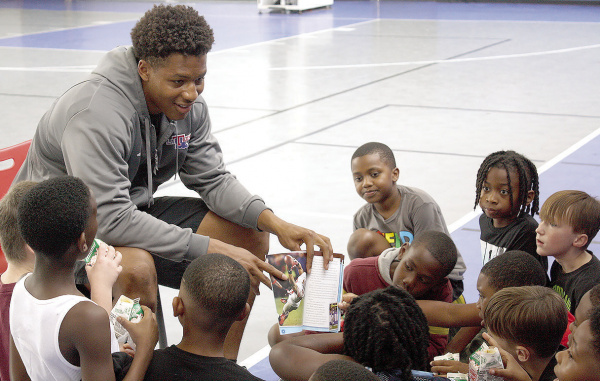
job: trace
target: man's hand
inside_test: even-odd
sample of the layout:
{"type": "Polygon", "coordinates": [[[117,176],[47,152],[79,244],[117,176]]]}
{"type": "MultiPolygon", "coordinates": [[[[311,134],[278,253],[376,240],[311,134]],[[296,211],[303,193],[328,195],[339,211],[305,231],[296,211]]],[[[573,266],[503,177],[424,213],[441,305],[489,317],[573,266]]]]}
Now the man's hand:
{"type": "Polygon", "coordinates": [[[273,266],[261,260],[246,249],[240,248],[212,238],[209,240],[208,253],[218,253],[226,255],[235,260],[239,263],[247,270],[250,275],[252,287],[252,291],[257,295],[259,294],[259,286],[262,281],[267,287],[272,288],[270,279],[262,272],[264,271],[282,280],[287,280],[288,276],[273,266]]]}
{"type": "Polygon", "coordinates": [[[324,262],[324,266],[327,270],[329,262],[333,259],[331,242],[328,237],[318,234],[313,231],[287,222],[279,218],[271,211],[267,209],[260,214],[258,222],[258,228],[276,235],[283,246],[292,251],[300,251],[304,243],[307,254],[307,260],[306,267],[309,274],[312,266],[312,261],[314,254],[314,246],[319,247],[322,253],[324,262]]]}
{"type": "Polygon", "coordinates": [[[498,346],[496,341],[487,333],[483,333],[483,338],[491,345],[497,347],[501,355],[503,363],[504,363],[505,369],[500,369],[496,368],[489,370],[490,374],[500,377],[507,381],[531,381],[531,378],[528,374],[520,365],[516,359],[509,353],[503,349],[498,346]]]}
{"type": "Polygon", "coordinates": [[[469,365],[459,361],[451,360],[438,360],[431,362],[431,372],[436,374],[445,375],[448,373],[459,373],[468,374],[469,370],[469,365]]]}

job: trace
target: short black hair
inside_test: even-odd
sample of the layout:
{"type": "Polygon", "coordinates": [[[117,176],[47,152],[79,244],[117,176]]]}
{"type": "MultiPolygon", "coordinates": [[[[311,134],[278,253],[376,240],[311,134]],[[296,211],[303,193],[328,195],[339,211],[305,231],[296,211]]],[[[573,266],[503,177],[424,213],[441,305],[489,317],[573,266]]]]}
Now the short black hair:
{"type": "Polygon", "coordinates": [[[589,290],[589,295],[592,307],[600,307],[600,284],[597,284],[589,290]]]}
{"type": "Polygon", "coordinates": [[[26,250],[26,244],[21,234],[17,220],[18,209],[18,205],[24,195],[38,183],[31,181],[22,181],[13,185],[0,201],[0,244],[7,261],[15,263],[23,263],[27,257],[26,250]]]}
{"type": "Polygon", "coordinates": [[[236,319],[245,307],[250,291],[250,278],[248,273],[241,264],[233,259],[222,254],[210,253],[198,257],[192,261],[186,269],[182,278],[181,287],[185,289],[197,305],[216,318],[226,323],[236,319]]]}
{"type": "Polygon", "coordinates": [[[429,332],[426,318],[413,297],[406,290],[391,286],[364,294],[354,299],[348,309],[345,316],[343,337],[344,343],[344,353],[363,365],[372,368],[374,372],[393,370],[400,371],[403,380],[412,380],[411,369],[420,370],[428,370],[428,358],[429,332]]]}
{"type": "Polygon", "coordinates": [[[178,53],[189,56],[200,56],[205,55],[211,50],[214,40],[213,31],[204,18],[193,7],[182,5],[168,5],[160,4],[147,11],[134,27],[131,32],[131,38],[137,60],[146,60],[152,65],[174,53],[178,53]]]}
{"type": "Polygon", "coordinates": [[[41,182],[29,190],[23,197],[18,207],[18,222],[21,233],[25,241],[35,252],[46,256],[58,258],[65,254],[71,245],[75,244],[86,228],[92,212],[91,197],[90,190],[81,179],[70,176],[61,176],[41,182]]]}
{"type": "Polygon", "coordinates": [[[332,360],[320,366],[311,377],[311,380],[316,381],[344,381],[348,380],[363,381],[379,381],[379,378],[373,373],[363,366],[353,361],[340,359],[332,360]]]}
{"type": "Polygon", "coordinates": [[[480,272],[487,276],[488,285],[498,291],[507,287],[534,286],[546,286],[547,276],[542,266],[536,258],[527,252],[516,250],[511,250],[492,259],[483,266],[480,272]]]}
{"type": "Polygon", "coordinates": [[[424,246],[431,254],[442,266],[442,273],[444,277],[451,273],[457,263],[458,252],[455,244],[449,235],[443,232],[437,231],[427,231],[416,234],[410,246],[424,246]]]}
{"type": "Polygon", "coordinates": [[[392,169],[396,167],[396,163],[394,155],[392,150],[386,145],[382,143],[376,142],[370,142],[364,144],[357,149],[352,156],[351,161],[358,157],[373,154],[379,154],[381,160],[387,164],[392,169]]]}
{"type": "Polygon", "coordinates": [[[590,315],[590,326],[592,333],[592,338],[591,343],[593,347],[593,351],[596,357],[596,358],[600,360],[600,307],[594,307],[590,315]]]}
{"type": "MultiPolygon", "coordinates": [[[[512,150],[506,151],[497,151],[487,156],[481,164],[477,174],[476,185],[476,195],[474,209],[478,206],[483,185],[491,168],[497,168],[506,170],[510,194],[512,195],[514,191],[518,191],[519,215],[530,213],[533,216],[539,211],[539,178],[536,166],[526,157],[512,150]],[[519,190],[512,190],[510,171],[516,172],[519,182],[519,190]],[[533,190],[535,194],[531,203],[527,206],[527,194],[529,190],[533,190]]],[[[514,210],[513,198],[509,197],[511,210],[514,210]]]]}

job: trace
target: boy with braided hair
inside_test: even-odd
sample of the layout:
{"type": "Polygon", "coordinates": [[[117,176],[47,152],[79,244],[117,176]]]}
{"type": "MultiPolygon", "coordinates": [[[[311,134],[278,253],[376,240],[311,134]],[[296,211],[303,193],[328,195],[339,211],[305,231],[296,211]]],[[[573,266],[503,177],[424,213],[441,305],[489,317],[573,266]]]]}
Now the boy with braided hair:
{"type": "Polygon", "coordinates": [[[376,373],[382,373],[380,378],[393,376],[398,380],[407,381],[413,379],[412,370],[428,371],[427,357],[428,337],[428,329],[426,320],[415,300],[406,290],[391,286],[386,288],[367,293],[354,299],[348,308],[346,314],[343,333],[318,334],[294,337],[276,344],[271,350],[269,358],[273,370],[281,377],[289,381],[306,381],[322,364],[335,359],[345,359],[357,362],[372,369],[376,373]],[[298,362],[304,366],[298,367],[298,362]]]}
{"type": "Polygon", "coordinates": [[[477,173],[475,207],[480,206],[483,212],[479,220],[481,249],[483,264],[509,250],[521,250],[527,252],[538,260],[547,272],[548,266],[547,258],[541,257],[536,251],[535,230],[538,224],[533,217],[538,211],[539,205],[539,180],[536,167],[530,160],[518,153],[509,150],[495,152],[487,156],[482,163],[477,173]]]}

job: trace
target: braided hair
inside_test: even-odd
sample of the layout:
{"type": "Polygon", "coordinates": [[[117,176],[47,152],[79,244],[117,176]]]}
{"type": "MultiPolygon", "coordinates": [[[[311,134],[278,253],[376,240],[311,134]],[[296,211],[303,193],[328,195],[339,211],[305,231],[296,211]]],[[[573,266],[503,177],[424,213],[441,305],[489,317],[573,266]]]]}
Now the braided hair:
{"type": "Polygon", "coordinates": [[[381,289],[367,293],[353,300],[346,314],[343,333],[344,345],[344,353],[363,365],[372,368],[374,372],[393,370],[404,380],[412,380],[411,369],[420,370],[428,370],[428,354],[427,350],[429,341],[428,325],[425,316],[413,297],[406,290],[391,286],[385,289],[381,289]]]}
{"type": "MultiPolygon", "coordinates": [[[[539,179],[537,169],[531,161],[522,155],[514,151],[510,150],[508,151],[497,151],[487,156],[482,163],[477,173],[476,186],[476,195],[474,209],[478,206],[483,185],[488,173],[491,168],[497,168],[506,170],[510,193],[512,196],[513,192],[511,181],[511,171],[517,174],[519,182],[518,197],[518,201],[520,206],[519,215],[530,213],[533,217],[539,210],[539,179]],[[535,194],[532,203],[527,205],[527,194],[529,190],[533,190],[535,194]]],[[[512,210],[515,206],[512,197],[510,197],[510,204],[512,210]]]]}

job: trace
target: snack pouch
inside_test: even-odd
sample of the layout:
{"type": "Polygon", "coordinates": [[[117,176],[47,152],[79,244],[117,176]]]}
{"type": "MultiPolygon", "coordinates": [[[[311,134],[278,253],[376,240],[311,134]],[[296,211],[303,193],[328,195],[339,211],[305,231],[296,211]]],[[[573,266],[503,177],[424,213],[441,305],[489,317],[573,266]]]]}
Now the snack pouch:
{"type": "Polygon", "coordinates": [[[100,245],[100,244],[105,243],[104,242],[96,238],[97,239],[94,239],[87,256],[86,256],[84,260],[86,264],[88,264],[92,266],[95,264],[97,256],[97,251],[100,245]]]}
{"type": "Polygon", "coordinates": [[[117,317],[120,316],[135,323],[139,322],[143,316],[143,311],[139,302],[139,298],[133,299],[133,300],[123,295],[121,295],[110,313],[110,320],[114,327],[116,337],[119,344],[123,344],[127,342],[131,343],[133,348],[135,349],[135,345],[131,340],[130,336],[127,330],[117,321],[117,317]]]}
{"type": "Polygon", "coordinates": [[[469,381],[504,381],[501,377],[494,376],[488,373],[488,370],[494,368],[504,368],[498,348],[494,347],[489,347],[484,343],[476,352],[471,355],[469,362],[469,381]]]}
{"type": "Polygon", "coordinates": [[[448,373],[445,377],[452,381],[468,381],[468,376],[467,374],[459,373],[448,373]]]}
{"type": "Polygon", "coordinates": [[[449,360],[460,361],[459,356],[461,356],[457,353],[452,353],[448,352],[446,354],[434,357],[434,361],[449,360]]]}

